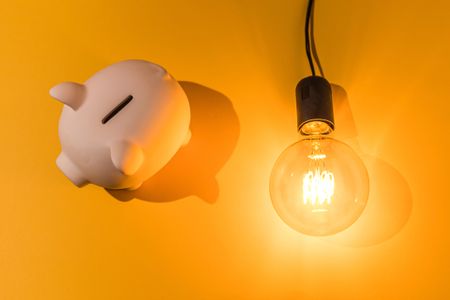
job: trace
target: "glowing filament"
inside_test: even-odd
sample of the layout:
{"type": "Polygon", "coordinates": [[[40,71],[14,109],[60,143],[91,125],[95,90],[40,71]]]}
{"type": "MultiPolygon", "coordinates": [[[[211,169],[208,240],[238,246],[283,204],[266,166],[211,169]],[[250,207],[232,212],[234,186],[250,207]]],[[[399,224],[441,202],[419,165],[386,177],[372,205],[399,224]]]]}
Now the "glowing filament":
{"type": "Polygon", "coordinates": [[[308,159],[309,158],[312,160],[322,160],[326,158],[326,155],[321,153],[317,154],[312,154],[308,155],[308,159]]]}
{"type": "Polygon", "coordinates": [[[316,205],[331,204],[333,193],[334,195],[334,177],[333,173],[325,170],[321,170],[320,168],[316,168],[315,170],[309,171],[304,175],[303,180],[303,203],[305,204],[316,205]]]}

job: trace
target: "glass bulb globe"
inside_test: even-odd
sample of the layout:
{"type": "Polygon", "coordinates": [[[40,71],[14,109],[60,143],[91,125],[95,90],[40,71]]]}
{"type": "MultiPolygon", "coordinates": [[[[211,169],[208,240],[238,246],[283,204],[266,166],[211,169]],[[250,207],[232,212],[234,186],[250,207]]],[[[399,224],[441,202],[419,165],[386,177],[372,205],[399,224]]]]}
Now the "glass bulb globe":
{"type": "Polygon", "coordinates": [[[273,167],[270,180],[270,193],[273,205],[282,220],[294,229],[304,234],[322,236],[334,234],[345,229],[355,222],[361,214],[367,202],[369,186],[368,173],[362,161],[354,151],[346,144],[331,138],[320,135],[310,136],[295,143],[283,151],[273,167]]]}

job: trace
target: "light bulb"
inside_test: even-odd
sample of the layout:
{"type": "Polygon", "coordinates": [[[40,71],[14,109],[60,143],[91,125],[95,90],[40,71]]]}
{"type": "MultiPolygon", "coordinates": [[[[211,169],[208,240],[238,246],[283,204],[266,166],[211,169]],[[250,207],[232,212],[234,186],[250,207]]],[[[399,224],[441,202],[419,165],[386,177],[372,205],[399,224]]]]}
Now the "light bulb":
{"type": "Polygon", "coordinates": [[[278,214],[284,222],[294,229],[304,234],[321,236],[334,234],[345,229],[355,222],[361,214],[367,202],[369,186],[368,173],[362,161],[351,147],[328,136],[333,130],[333,121],[331,97],[331,90],[328,83],[325,79],[317,77],[309,77],[300,82],[297,88],[297,95],[299,131],[303,134],[304,138],[285,149],[277,160],[272,171],[270,181],[270,193],[273,205],[278,214]],[[315,111],[309,108],[315,106],[315,111]]]}
{"type": "Polygon", "coordinates": [[[303,233],[311,235],[330,235],[343,230],[355,222],[361,214],[366,204],[368,195],[368,176],[365,166],[355,152],[347,145],[332,138],[321,136],[312,136],[298,141],[284,150],[276,162],[272,171],[270,182],[270,192],[273,205],[281,218],[292,228],[303,233]]]}

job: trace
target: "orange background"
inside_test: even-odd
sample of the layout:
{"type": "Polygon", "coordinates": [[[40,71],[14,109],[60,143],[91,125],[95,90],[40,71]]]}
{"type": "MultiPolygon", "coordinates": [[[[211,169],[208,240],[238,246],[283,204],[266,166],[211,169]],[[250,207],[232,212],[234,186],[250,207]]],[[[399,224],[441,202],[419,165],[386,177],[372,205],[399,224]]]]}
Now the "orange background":
{"type": "Polygon", "coordinates": [[[2,139],[1,155],[0,244],[0,299],[450,299],[450,198],[448,192],[450,143],[446,140],[449,133],[450,1],[330,1],[316,1],[316,42],[328,80],[345,88],[347,95],[335,87],[337,136],[359,150],[371,175],[371,193],[367,207],[361,218],[345,232],[324,239],[301,235],[284,224],[272,208],[267,185],[272,165],[282,149],[296,140],[294,90],[296,82],[309,74],[303,48],[303,23],[307,1],[198,0],[182,1],[105,1],[22,1],[2,2],[0,24],[1,102],[0,135],[2,139]],[[62,105],[48,96],[48,89],[60,81],[85,81],[94,72],[114,62],[135,57],[164,65],[183,85],[190,98],[193,114],[193,141],[159,175],[134,194],[110,193],[92,185],[78,190],[56,169],[55,160],[60,149],[56,126],[62,105]]]}

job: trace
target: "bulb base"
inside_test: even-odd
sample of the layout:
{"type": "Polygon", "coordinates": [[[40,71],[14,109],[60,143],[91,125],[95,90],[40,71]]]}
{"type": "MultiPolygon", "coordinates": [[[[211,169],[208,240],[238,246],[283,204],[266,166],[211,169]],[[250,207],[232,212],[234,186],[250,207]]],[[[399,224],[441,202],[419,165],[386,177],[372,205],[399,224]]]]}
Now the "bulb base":
{"type": "Polygon", "coordinates": [[[334,129],[334,118],[331,86],[325,78],[317,76],[310,76],[303,79],[297,84],[296,89],[297,119],[297,130],[303,135],[327,134],[332,132],[334,129]]]}

